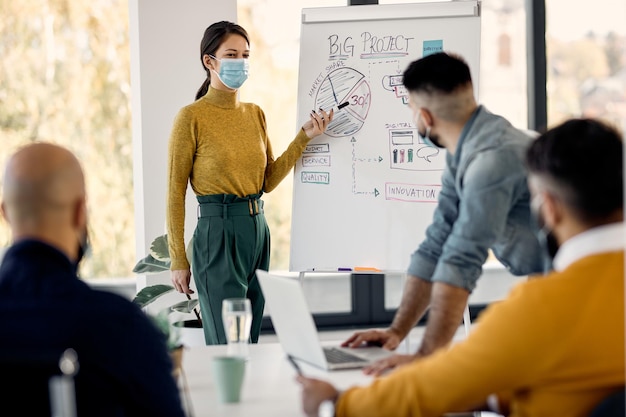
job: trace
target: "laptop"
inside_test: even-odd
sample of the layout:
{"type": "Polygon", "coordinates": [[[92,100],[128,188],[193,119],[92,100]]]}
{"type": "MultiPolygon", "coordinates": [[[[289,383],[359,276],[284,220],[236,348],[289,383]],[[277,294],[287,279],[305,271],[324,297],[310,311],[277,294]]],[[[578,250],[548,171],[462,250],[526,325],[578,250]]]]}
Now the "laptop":
{"type": "Polygon", "coordinates": [[[380,347],[344,348],[337,346],[322,346],[312,316],[310,312],[299,279],[275,275],[258,269],[256,273],[266,300],[272,322],[281,345],[286,354],[307,363],[326,370],[353,369],[363,368],[373,362],[391,355],[392,353],[380,347]]]}

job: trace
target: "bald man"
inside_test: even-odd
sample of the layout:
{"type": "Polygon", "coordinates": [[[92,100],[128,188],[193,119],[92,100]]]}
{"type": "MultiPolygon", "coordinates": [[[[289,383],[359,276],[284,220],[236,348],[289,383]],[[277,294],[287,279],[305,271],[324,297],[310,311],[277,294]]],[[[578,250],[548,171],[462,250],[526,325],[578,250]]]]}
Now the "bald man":
{"type": "MultiPolygon", "coordinates": [[[[93,290],[77,277],[77,266],[84,252],[87,239],[87,216],[85,183],[80,163],[72,153],[62,147],[45,143],[37,143],[21,148],[7,162],[3,185],[2,214],[10,226],[14,242],[6,252],[0,268],[0,357],[5,360],[25,354],[36,355],[48,352],[60,352],[70,347],[76,351],[80,368],[76,378],[76,397],[78,416],[184,416],[176,384],[171,374],[172,366],[162,335],[139,308],[129,301],[115,294],[93,290]]],[[[3,389],[4,402],[0,409],[3,414],[13,406],[16,415],[33,415],[40,411],[49,412],[46,401],[33,396],[31,389],[10,384],[11,396],[3,389]]]]}

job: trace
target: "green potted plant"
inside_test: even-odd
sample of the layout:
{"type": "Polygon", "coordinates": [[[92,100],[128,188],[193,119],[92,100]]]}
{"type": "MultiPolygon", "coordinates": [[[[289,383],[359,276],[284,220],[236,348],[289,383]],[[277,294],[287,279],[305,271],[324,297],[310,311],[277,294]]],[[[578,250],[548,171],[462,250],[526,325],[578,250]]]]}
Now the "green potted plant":
{"type": "MultiPolygon", "coordinates": [[[[199,301],[185,294],[187,299],[168,306],[162,309],[155,315],[151,316],[158,328],[166,335],[168,348],[172,354],[172,358],[175,364],[175,370],[179,367],[182,353],[181,330],[186,329],[199,329],[202,333],[202,321],[198,306],[199,301]],[[187,314],[194,313],[195,319],[179,321],[171,323],[170,315],[177,312],[187,314]]],[[[136,263],[133,273],[151,275],[170,270],[171,262],[166,233],[154,239],[151,244],[148,255],[136,263]]],[[[175,288],[171,285],[155,284],[146,286],[137,293],[133,300],[140,308],[145,308],[166,294],[173,292],[175,288]]],[[[187,252],[191,258],[192,243],[190,240],[187,252]]]]}

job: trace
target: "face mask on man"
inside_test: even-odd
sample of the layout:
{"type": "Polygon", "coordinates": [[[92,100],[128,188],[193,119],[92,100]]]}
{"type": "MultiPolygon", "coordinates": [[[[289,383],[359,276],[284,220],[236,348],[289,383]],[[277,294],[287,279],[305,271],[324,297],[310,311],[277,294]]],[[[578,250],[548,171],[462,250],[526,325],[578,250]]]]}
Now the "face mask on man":
{"type": "Polygon", "coordinates": [[[554,259],[559,249],[559,244],[552,231],[548,229],[541,213],[540,209],[544,201],[543,196],[538,193],[531,201],[530,207],[532,215],[539,229],[536,234],[540,244],[549,255],[550,259],[554,259]]]}
{"type": "Polygon", "coordinates": [[[421,112],[418,112],[418,117],[416,123],[417,131],[418,135],[422,142],[423,142],[429,146],[435,148],[444,149],[445,147],[440,142],[438,137],[431,136],[431,128],[427,125],[424,133],[419,131],[419,121],[421,117],[421,112]]]}
{"type": "Polygon", "coordinates": [[[219,73],[212,70],[226,87],[235,90],[241,87],[248,77],[249,71],[249,64],[247,58],[229,58],[219,59],[214,56],[209,55],[214,59],[220,62],[220,69],[219,73]]]}

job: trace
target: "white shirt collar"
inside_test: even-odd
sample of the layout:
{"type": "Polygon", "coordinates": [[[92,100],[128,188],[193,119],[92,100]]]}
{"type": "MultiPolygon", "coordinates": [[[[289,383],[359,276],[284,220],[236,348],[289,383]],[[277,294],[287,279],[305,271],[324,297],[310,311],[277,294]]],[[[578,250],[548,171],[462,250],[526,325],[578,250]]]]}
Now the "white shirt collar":
{"type": "Polygon", "coordinates": [[[553,266],[556,271],[562,271],[575,262],[585,257],[596,254],[624,250],[626,244],[625,225],[623,222],[618,222],[593,228],[577,235],[571,238],[561,245],[553,261],[553,266]]]}

